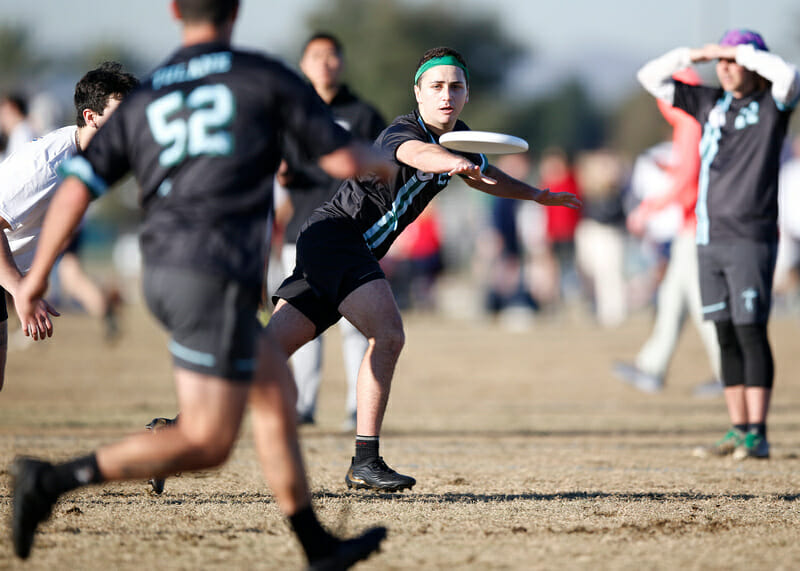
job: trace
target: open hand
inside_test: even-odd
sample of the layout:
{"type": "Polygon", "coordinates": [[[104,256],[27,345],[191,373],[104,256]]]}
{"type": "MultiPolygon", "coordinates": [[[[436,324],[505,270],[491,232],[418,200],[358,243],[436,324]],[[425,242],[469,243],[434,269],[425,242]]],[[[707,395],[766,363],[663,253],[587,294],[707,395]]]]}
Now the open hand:
{"type": "Polygon", "coordinates": [[[576,195],[568,192],[552,192],[548,189],[540,190],[540,194],[535,199],[535,201],[543,205],[550,206],[564,206],[573,209],[578,209],[582,203],[576,195]]]}

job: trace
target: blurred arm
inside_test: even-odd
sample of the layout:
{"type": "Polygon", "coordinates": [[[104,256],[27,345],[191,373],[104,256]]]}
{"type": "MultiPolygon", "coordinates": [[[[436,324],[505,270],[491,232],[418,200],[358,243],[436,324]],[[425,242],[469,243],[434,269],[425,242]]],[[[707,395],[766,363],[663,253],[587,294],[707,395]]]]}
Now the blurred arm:
{"type": "Polygon", "coordinates": [[[4,231],[6,229],[10,229],[9,223],[4,219],[0,217],[0,286],[4,289],[13,297],[22,278],[22,274],[19,270],[14,261],[13,257],[7,237],[4,231]]]}
{"type": "Polygon", "coordinates": [[[92,198],[87,186],[78,177],[70,176],[58,187],[47,211],[32,266],[28,274],[23,278],[19,293],[15,300],[20,318],[29,316],[36,301],[42,298],[47,286],[47,278],[59,254],[80,223],[92,198]]]}
{"type": "Polygon", "coordinates": [[[782,105],[793,107],[800,97],[800,75],[796,67],[786,62],[779,55],[756,49],[750,45],[738,45],[736,49],[736,62],[746,68],[757,73],[772,83],[772,95],[776,102],[782,105]]]}
{"type": "Polygon", "coordinates": [[[675,88],[672,78],[674,73],[689,66],[692,62],[689,48],[681,47],[673,50],[645,64],[637,73],[637,78],[640,83],[649,93],[671,105],[674,101],[675,88]]]}

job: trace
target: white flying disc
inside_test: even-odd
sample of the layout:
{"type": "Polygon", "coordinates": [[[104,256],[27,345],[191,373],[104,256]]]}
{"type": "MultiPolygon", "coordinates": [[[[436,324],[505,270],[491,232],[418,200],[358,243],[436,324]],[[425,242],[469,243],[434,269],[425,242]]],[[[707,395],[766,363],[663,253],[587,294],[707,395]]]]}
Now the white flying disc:
{"type": "Polygon", "coordinates": [[[525,140],[511,135],[493,132],[466,130],[468,131],[452,131],[441,135],[438,143],[449,149],[464,152],[490,154],[508,154],[524,152],[528,150],[529,146],[525,140]]]}

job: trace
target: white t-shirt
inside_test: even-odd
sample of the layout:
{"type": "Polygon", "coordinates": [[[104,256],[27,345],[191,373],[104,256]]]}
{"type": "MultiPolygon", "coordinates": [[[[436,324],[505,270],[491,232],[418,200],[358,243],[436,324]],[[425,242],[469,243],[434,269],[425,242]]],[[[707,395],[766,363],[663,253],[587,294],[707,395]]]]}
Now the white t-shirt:
{"type": "Polygon", "coordinates": [[[57,168],[66,159],[77,153],[76,126],[71,126],[58,129],[23,146],[0,163],[0,215],[12,228],[4,230],[15,262],[20,271],[24,273],[28,271],[32,262],[36,246],[46,212],[53,194],[59,183],[57,168]]]}

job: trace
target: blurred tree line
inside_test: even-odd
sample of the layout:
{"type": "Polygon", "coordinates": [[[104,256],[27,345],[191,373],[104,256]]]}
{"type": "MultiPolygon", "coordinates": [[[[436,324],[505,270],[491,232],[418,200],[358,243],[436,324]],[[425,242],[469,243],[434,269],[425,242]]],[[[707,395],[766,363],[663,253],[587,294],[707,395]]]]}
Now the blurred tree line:
{"type": "MultiPolygon", "coordinates": [[[[573,154],[586,149],[609,146],[631,157],[666,137],[668,129],[651,96],[638,87],[632,73],[630,95],[613,108],[601,107],[581,77],[567,78],[539,95],[526,97],[517,89],[510,89],[524,72],[520,65],[531,60],[530,50],[505,33],[496,14],[456,11],[453,6],[400,0],[327,0],[306,18],[307,34],[298,34],[294,51],[286,59],[297,63],[304,39],[312,32],[327,31],[337,35],[345,46],[347,80],[354,90],[381,110],[387,121],[414,108],[412,82],[419,58],[426,49],[445,44],[463,53],[471,70],[471,99],[462,117],[473,129],[501,131],[525,137],[536,155],[547,147],[558,146],[573,154]]],[[[46,57],[33,51],[28,31],[0,23],[0,91],[7,92],[25,86],[32,90],[48,87],[37,84],[41,77],[61,76],[61,95],[70,94],[64,105],[71,106],[71,91],[75,82],[85,71],[106,60],[117,60],[139,76],[148,71],[134,50],[112,43],[88,46],[78,54],[50,54],[46,57]]],[[[65,122],[72,121],[72,109],[66,108],[65,122]]],[[[800,113],[796,113],[793,127],[800,125],[800,113]]]]}
{"type": "MultiPolygon", "coordinates": [[[[527,139],[535,153],[551,146],[559,146],[571,153],[600,146],[612,140],[634,153],[659,140],[663,130],[658,113],[651,97],[647,96],[650,105],[639,104],[628,107],[625,113],[611,113],[597,106],[579,78],[565,81],[545,96],[525,100],[509,95],[510,71],[519,69],[518,63],[531,55],[520,43],[503,32],[498,17],[493,14],[464,14],[446,6],[411,4],[397,0],[330,0],[306,18],[309,31],[327,31],[339,37],[345,46],[346,74],[351,87],[381,110],[387,121],[414,108],[412,87],[413,77],[419,59],[426,49],[442,45],[454,48],[464,55],[470,67],[471,99],[462,117],[473,129],[508,132],[527,139]],[[630,117],[631,110],[640,117],[630,117]]],[[[294,61],[299,59],[299,43],[294,61]]]]}

